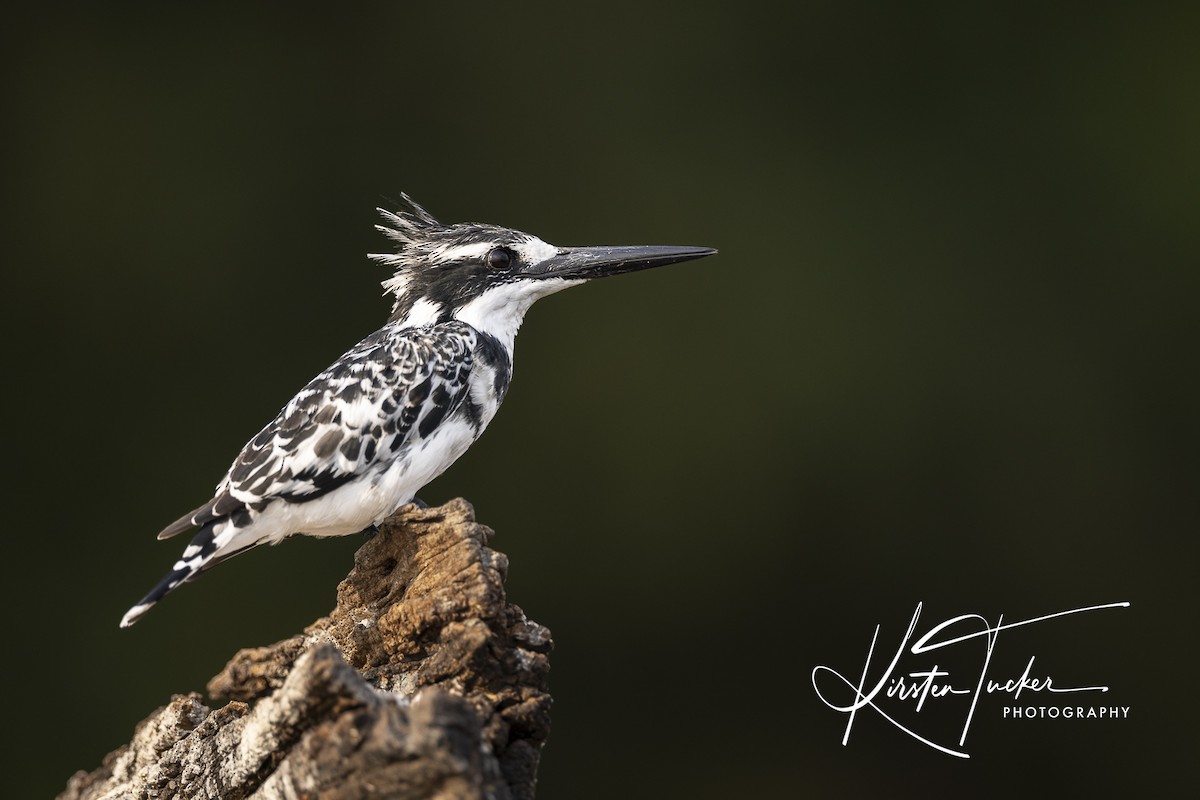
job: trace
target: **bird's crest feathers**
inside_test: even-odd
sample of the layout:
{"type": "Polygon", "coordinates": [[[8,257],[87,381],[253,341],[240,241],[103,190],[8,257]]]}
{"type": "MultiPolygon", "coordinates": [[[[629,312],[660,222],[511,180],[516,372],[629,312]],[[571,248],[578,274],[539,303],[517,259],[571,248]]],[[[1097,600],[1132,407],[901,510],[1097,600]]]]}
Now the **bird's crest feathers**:
{"type": "Polygon", "coordinates": [[[381,282],[386,294],[392,294],[398,297],[404,294],[411,282],[407,272],[417,259],[411,250],[419,249],[421,244],[428,241],[430,232],[446,228],[424,208],[417,203],[406,193],[402,192],[400,197],[409,210],[392,211],[381,207],[376,209],[385,222],[374,227],[398,246],[395,253],[369,254],[371,259],[396,270],[393,276],[381,282]]]}
{"type": "Polygon", "coordinates": [[[376,229],[403,248],[408,246],[421,239],[432,228],[445,227],[424,208],[418,204],[406,193],[401,192],[401,200],[410,209],[395,212],[382,208],[376,209],[383,218],[386,224],[376,225],[376,229]]]}

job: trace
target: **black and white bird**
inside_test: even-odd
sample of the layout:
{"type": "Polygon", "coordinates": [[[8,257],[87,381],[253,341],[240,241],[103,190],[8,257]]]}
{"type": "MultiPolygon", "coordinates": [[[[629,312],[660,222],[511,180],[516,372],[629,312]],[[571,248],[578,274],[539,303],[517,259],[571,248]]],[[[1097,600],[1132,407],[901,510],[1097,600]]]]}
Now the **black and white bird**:
{"type": "Polygon", "coordinates": [[[276,543],[295,533],[323,537],[370,531],[456,461],[485,430],[506,394],[512,374],[514,339],[527,311],[536,300],[587,280],[700,258],[717,251],[698,247],[557,247],[520,231],[484,224],[443,225],[404,194],[407,211],[380,211],[386,223],[376,227],[396,244],[396,252],[370,256],[395,271],[382,285],[395,299],[386,325],[357,344],[311,381],[242,449],[209,501],[165,528],[157,537],[162,540],[195,529],[199,530],[167,575],[122,618],[121,627],[131,626],[167,593],[228,558],[264,543],[276,543]]]}

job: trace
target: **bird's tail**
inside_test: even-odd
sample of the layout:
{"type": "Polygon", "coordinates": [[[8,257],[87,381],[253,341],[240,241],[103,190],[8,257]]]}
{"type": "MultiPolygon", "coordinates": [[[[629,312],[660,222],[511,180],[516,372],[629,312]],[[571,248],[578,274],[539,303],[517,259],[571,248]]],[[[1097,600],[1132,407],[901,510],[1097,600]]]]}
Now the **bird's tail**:
{"type": "Polygon", "coordinates": [[[236,545],[237,534],[243,531],[227,519],[214,521],[202,527],[169,572],[135,605],[124,616],[120,624],[121,628],[129,628],[166,595],[183,583],[194,581],[205,571],[259,543],[251,542],[241,546],[236,545]]]}

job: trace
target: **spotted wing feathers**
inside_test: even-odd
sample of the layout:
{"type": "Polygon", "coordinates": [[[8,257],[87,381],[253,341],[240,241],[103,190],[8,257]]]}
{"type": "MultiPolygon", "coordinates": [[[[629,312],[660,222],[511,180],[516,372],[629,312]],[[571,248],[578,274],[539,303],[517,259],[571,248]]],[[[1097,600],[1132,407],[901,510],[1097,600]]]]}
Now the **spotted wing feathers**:
{"type": "Polygon", "coordinates": [[[425,328],[385,328],[364,340],[306,386],[281,411],[278,416],[247,444],[218,488],[218,497],[226,492],[252,509],[277,499],[302,504],[363,475],[417,439],[429,436],[439,423],[461,403],[467,392],[476,332],[462,323],[448,323],[425,328]]]}

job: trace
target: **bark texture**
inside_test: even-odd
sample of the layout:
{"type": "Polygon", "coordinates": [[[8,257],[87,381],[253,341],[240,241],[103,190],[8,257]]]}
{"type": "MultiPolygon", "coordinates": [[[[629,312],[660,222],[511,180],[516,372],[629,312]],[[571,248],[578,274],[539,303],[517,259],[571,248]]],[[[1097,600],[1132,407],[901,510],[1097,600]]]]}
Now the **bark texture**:
{"type": "Polygon", "coordinates": [[[541,745],[548,734],[551,698],[545,688],[552,642],[549,630],[531,621],[504,597],[507,557],[485,546],[493,532],[475,522],[471,506],[460,498],[437,508],[404,507],[358,550],[351,574],[338,586],[336,610],[292,638],[264,647],[241,650],[207,686],[211,699],[225,705],[210,709],[198,693],[178,695],[139,724],[130,743],[109,754],[97,770],[75,773],[59,800],[207,798],[274,800],[301,798],[532,798],[541,745]]]}

